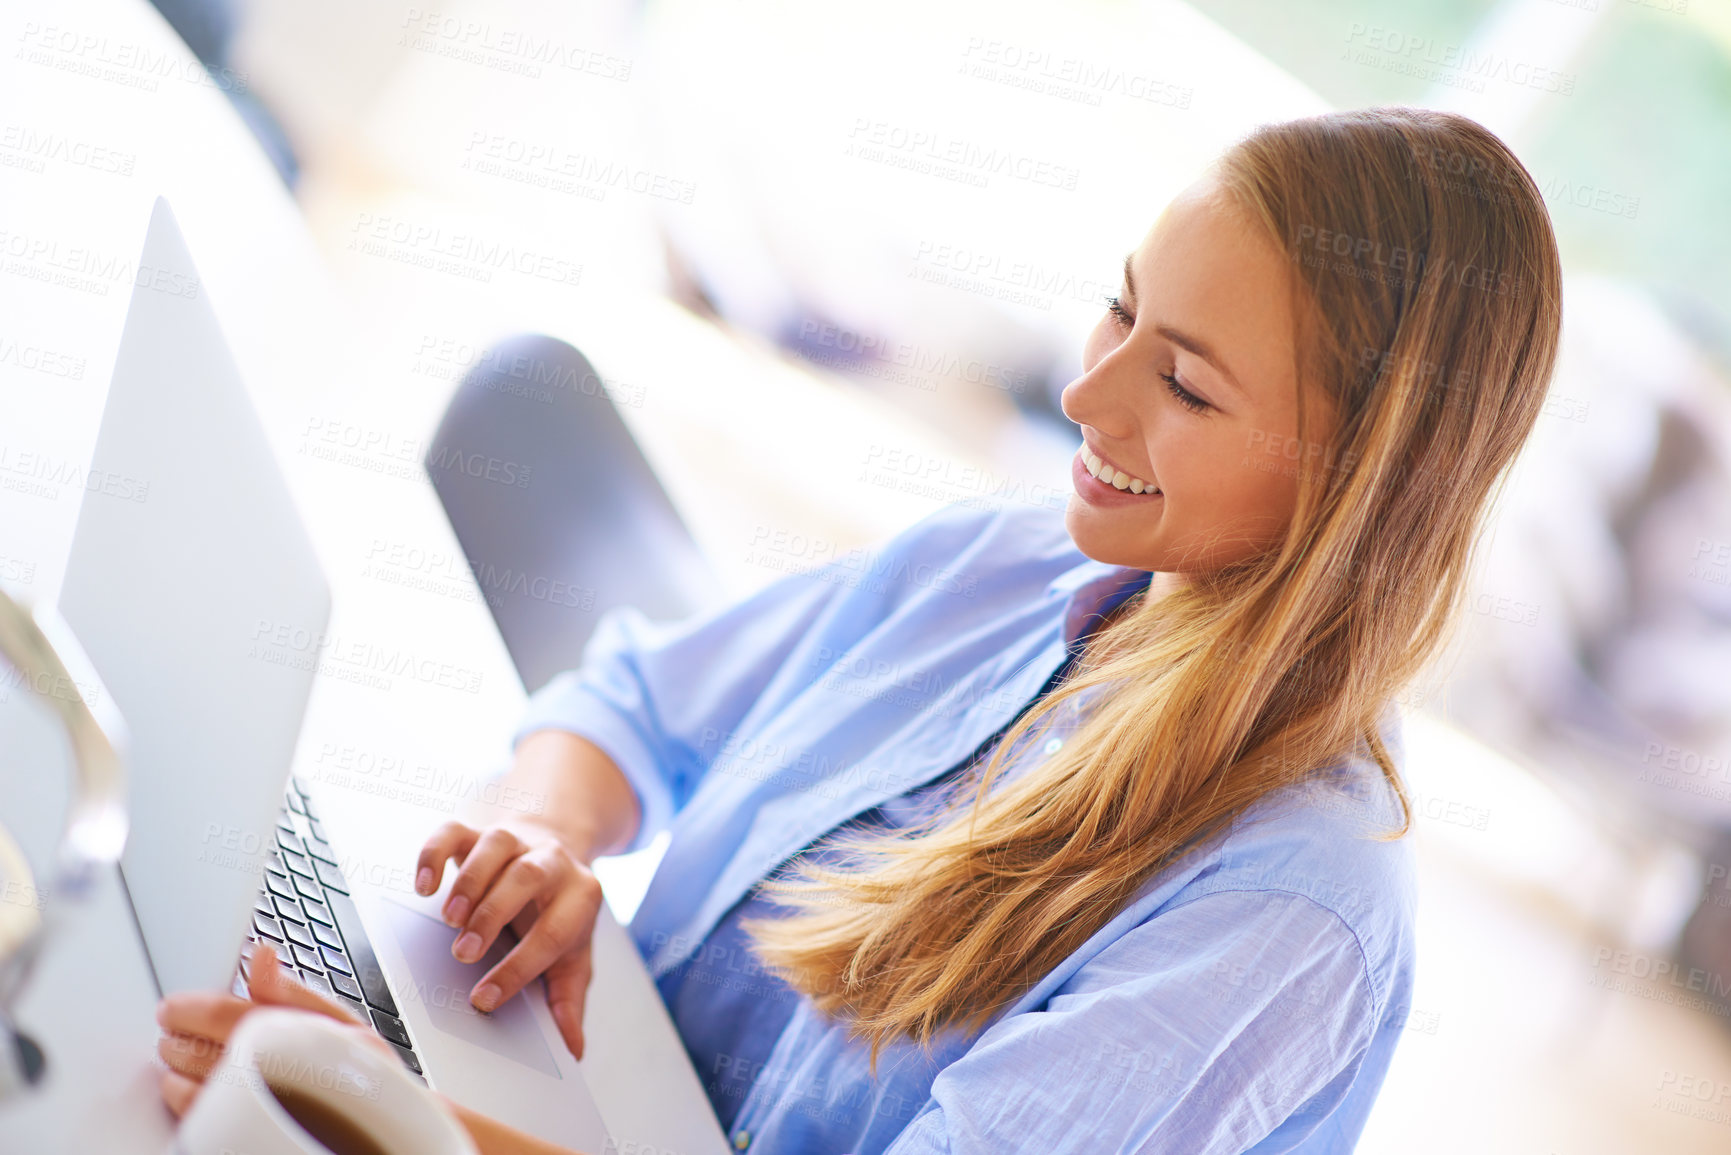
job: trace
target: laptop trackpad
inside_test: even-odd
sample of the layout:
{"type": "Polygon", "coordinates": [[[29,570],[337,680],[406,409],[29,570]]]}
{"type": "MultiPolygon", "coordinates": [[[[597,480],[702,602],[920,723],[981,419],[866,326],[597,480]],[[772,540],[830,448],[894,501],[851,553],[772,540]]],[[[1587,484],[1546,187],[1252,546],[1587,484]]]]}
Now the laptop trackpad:
{"type": "Polygon", "coordinates": [[[469,993],[484,974],[504,957],[512,944],[508,933],[502,933],[479,962],[465,965],[449,953],[455,932],[442,922],[388,897],[378,903],[406,960],[414,989],[395,988],[397,999],[421,1003],[433,1025],[445,1033],[557,1079],[562,1077],[523,993],[515,995],[490,1014],[482,1014],[469,1003],[469,993]]]}

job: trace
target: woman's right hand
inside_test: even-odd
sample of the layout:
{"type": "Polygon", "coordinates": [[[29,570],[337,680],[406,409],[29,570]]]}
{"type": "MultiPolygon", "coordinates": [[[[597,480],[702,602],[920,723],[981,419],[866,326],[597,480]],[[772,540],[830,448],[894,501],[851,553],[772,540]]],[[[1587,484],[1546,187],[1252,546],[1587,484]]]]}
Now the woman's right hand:
{"type": "Polygon", "coordinates": [[[592,933],[603,899],[600,884],[582,856],[550,827],[524,818],[477,828],[454,821],[443,824],[423,846],[417,862],[416,890],[424,896],[437,892],[448,860],[460,866],[442,911],[446,924],[459,929],[452,953],[462,963],[479,960],[508,923],[517,933],[519,941],[472,989],[471,1004],[490,1013],[539,975],[544,980],[550,1009],[570,1053],[580,1060],[583,1050],[582,1020],[591,968],[592,933]]]}

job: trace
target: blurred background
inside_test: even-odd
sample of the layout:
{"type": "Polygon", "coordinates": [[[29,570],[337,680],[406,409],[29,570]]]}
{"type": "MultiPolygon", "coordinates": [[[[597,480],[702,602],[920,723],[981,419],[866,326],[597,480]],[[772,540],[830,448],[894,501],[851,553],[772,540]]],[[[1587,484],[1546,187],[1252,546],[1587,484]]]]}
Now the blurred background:
{"type": "MultiPolygon", "coordinates": [[[[1345,107],[1402,102],[1459,111],[1483,120],[1521,155],[1548,202],[1568,275],[1563,359],[1538,429],[1496,510],[1468,612],[1450,654],[1408,693],[1408,746],[1423,878],[1419,985],[1408,1033],[1360,1150],[1372,1152],[1708,1152],[1731,1145],[1731,0],[1236,0],[801,4],[771,0],[427,0],[159,0],[157,6],[216,79],[303,218],[327,275],[345,388],[323,396],[320,422],[410,440],[425,433],[459,378],[507,334],[545,331],[585,350],[731,596],[886,536],[944,502],[1062,504],[1076,435],[1056,406],[1126,253],[1210,157],[1257,123],[1345,107]]],[[[611,865],[608,895],[623,919],[653,866],[654,851],[611,865]]]]}

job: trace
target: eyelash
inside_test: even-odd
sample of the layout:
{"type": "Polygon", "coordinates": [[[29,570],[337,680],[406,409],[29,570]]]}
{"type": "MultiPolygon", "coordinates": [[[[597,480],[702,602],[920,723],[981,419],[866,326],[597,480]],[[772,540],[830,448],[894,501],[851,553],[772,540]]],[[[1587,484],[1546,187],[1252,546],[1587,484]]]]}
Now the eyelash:
{"type": "MultiPolygon", "coordinates": [[[[1193,413],[1200,413],[1210,408],[1209,403],[1185,389],[1174,374],[1159,374],[1173,396],[1180,404],[1193,413]]],[[[1123,306],[1119,297],[1115,295],[1105,298],[1108,310],[1118,322],[1126,326],[1133,325],[1134,319],[1123,306]]]]}

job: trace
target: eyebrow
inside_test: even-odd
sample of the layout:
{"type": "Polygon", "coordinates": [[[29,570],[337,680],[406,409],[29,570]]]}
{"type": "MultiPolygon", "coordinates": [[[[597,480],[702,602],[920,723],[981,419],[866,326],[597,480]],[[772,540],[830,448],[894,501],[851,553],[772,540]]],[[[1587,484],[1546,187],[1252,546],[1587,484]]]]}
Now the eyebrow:
{"type": "MultiPolygon", "coordinates": [[[[1200,338],[1168,325],[1160,324],[1154,330],[1161,336],[1203,360],[1216,369],[1231,387],[1247,399],[1248,393],[1217,352],[1206,342],[1200,338]]],[[[1133,303],[1138,299],[1132,267],[1133,253],[1126,255],[1123,267],[1126,294],[1133,303]]]]}

